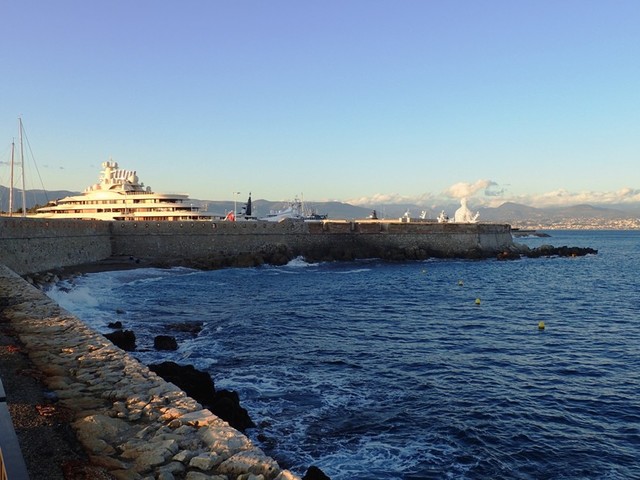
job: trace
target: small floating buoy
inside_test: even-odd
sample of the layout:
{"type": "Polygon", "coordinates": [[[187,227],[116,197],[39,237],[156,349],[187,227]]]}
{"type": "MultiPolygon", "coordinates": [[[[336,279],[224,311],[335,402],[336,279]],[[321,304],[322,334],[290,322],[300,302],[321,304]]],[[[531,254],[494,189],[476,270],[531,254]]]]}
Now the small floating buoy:
{"type": "Polygon", "coordinates": [[[545,325],[544,321],[540,321],[538,324],[538,328],[539,330],[543,330],[545,329],[545,325]]]}
{"type": "Polygon", "coordinates": [[[458,281],[458,286],[463,286],[463,281],[461,280],[458,281]]]}
{"type": "Polygon", "coordinates": [[[481,302],[480,298],[476,298],[475,303],[476,305],[480,305],[481,303],[481,302]]]}

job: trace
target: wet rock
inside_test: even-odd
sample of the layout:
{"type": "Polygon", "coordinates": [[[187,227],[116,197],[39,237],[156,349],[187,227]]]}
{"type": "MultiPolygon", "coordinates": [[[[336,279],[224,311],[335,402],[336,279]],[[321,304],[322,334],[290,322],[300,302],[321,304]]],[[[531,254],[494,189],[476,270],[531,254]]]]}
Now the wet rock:
{"type": "Polygon", "coordinates": [[[115,322],[109,322],[107,325],[108,328],[114,329],[118,330],[123,328],[123,325],[121,321],[117,321],[115,322]]]}
{"type": "Polygon", "coordinates": [[[134,332],[129,330],[122,331],[117,331],[103,335],[108,339],[115,345],[123,350],[128,351],[134,351],[136,348],[136,340],[134,332]]]}
{"type": "Polygon", "coordinates": [[[310,466],[301,480],[331,480],[321,469],[315,466],[310,466]]]}
{"type": "Polygon", "coordinates": [[[566,246],[556,247],[549,245],[543,245],[525,253],[526,256],[533,258],[538,258],[544,256],[548,257],[552,256],[569,257],[584,256],[590,254],[596,254],[599,252],[593,248],[585,247],[570,247],[566,246]]]}
{"type": "Polygon", "coordinates": [[[168,325],[167,329],[171,331],[184,333],[188,333],[195,337],[202,330],[203,326],[203,322],[182,322],[180,323],[173,323],[168,325]]]}
{"type": "Polygon", "coordinates": [[[498,254],[497,257],[498,260],[516,260],[521,258],[521,256],[519,253],[510,251],[503,251],[498,254]]]}
{"type": "Polygon", "coordinates": [[[213,381],[208,373],[197,370],[191,365],[179,365],[174,362],[164,362],[160,364],[149,365],[149,369],[157,374],[165,380],[172,383],[182,389],[192,398],[207,408],[213,413],[227,422],[234,428],[241,431],[255,426],[245,409],[241,407],[237,393],[224,390],[217,392],[213,381]]]}
{"type": "Polygon", "coordinates": [[[221,390],[216,392],[216,395],[212,403],[209,407],[213,413],[226,421],[232,426],[238,430],[243,431],[249,428],[255,427],[246,410],[240,406],[240,400],[236,391],[221,390]]]}
{"type": "Polygon", "coordinates": [[[171,336],[163,335],[159,335],[154,338],[154,348],[157,350],[177,350],[178,346],[175,337],[171,336]]]}

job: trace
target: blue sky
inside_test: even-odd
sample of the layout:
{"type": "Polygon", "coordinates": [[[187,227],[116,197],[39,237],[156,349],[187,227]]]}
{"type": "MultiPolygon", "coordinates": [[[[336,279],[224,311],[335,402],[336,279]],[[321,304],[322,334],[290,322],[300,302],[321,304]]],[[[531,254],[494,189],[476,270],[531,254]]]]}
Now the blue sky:
{"type": "MultiPolygon", "coordinates": [[[[149,1],[23,0],[3,5],[0,33],[0,142],[0,183],[8,185],[7,165],[11,140],[17,133],[17,118],[22,115],[34,159],[46,189],[81,190],[98,180],[100,163],[112,157],[123,168],[136,170],[141,180],[157,191],[189,193],[194,199],[231,200],[234,190],[269,200],[286,200],[301,194],[309,201],[340,200],[354,203],[408,201],[428,206],[444,198],[469,197],[471,206],[517,201],[534,206],[554,204],[640,202],[640,1],[411,1],[149,1]]],[[[28,173],[27,188],[40,188],[40,182],[28,173]]]]}

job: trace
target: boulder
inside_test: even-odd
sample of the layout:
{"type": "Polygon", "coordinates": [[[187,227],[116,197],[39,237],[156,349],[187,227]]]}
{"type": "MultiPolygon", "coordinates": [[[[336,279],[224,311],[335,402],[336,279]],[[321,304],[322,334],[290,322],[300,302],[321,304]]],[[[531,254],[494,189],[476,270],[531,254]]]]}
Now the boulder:
{"type": "Polygon", "coordinates": [[[302,480],[331,480],[321,469],[315,466],[310,466],[305,474],[302,478],[302,480]]]}
{"type": "Polygon", "coordinates": [[[243,431],[248,428],[256,427],[249,416],[247,410],[241,407],[238,394],[234,391],[224,390],[216,391],[215,399],[209,407],[212,412],[238,430],[243,431]]]}
{"type": "Polygon", "coordinates": [[[521,258],[520,254],[516,252],[506,250],[497,254],[497,260],[516,260],[521,258]]]}
{"type": "Polygon", "coordinates": [[[190,334],[195,337],[199,334],[203,327],[203,322],[181,322],[177,323],[172,323],[167,326],[167,329],[171,331],[190,334]]]}
{"type": "Polygon", "coordinates": [[[167,381],[179,387],[191,397],[234,428],[241,431],[255,426],[245,409],[241,407],[237,393],[224,390],[217,392],[212,379],[208,373],[197,370],[191,365],[179,365],[174,362],[165,362],[158,364],[149,365],[149,369],[167,381]]]}
{"type": "Polygon", "coordinates": [[[154,338],[154,348],[157,350],[177,350],[178,346],[175,337],[171,336],[163,335],[159,335],[154,338]]]}
{"type": "Polygon", "coordinates": [[[127,330],[122,331],[117,331],[103,335],[108,339],[115,345],[123,350],[128,351],[134,351],[136,348],[136,340],[134,332],[127,330]]]}

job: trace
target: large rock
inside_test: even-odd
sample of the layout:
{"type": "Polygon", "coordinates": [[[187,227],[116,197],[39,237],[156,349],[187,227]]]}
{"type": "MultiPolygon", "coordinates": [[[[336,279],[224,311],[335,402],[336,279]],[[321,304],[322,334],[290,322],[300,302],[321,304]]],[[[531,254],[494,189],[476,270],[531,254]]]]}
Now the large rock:
{"type": "Polygon", "coordinates": [[[302,480],[331,480],[321,469],[315,466],[309,467],[302,480]]]}
{"type": "Polygon", "coordinates": [[[568,257],[584,256],[588,254],[596,254],[599,252],[593,248],[585,247],[567,247],[569,246],[554,247],[550,245],[543,245],[530,251],[526,255],[529,257],[553,256],[568,257]]]}
{"type": "Polygon", "coordinates": [[[525,245],[517,245],[513,251],[506,251],[499,254],[497,258],[500,260],[508,260],[520,258],[522,256],[533,258],[546,257],[553,257],[557,256],[562,257],[573,257],[584,256],[590,254],[597,254],[598,250],[588,247],[569,247],[567,246],[555,247],[551,245],[543,245],[535,248],[531,248],[525,245]]]}
{"type": "Polygon", "coordinates": [[[127,330],[122,331],[117,331],[103,335],[108,339],[115,345],[123,350],[128,351],[134,351],[136,348],[136,340],[134,332],[127,330]]]}
{"type": "Polygon", "coordinates": [[[209,374],[198,370],[191,365],[179,365],[174,362],[164,362],[159,364],[149,365],[149,369],[159,375],[165,380],[174,384],[183,390],[190,396],[234,428],[241,431],[255,426],[245,409],[240,406],[238,394],[234,392],[223,390],[219,392],[215,389],[214,382],[209,374]]]}
{"type": "Polygon", "coordinates": [[[175,337],[171,336],[163,335],[159,335],[154,338],[154,348],[157,350],[177,350],[178,346],[175,337]]]}

